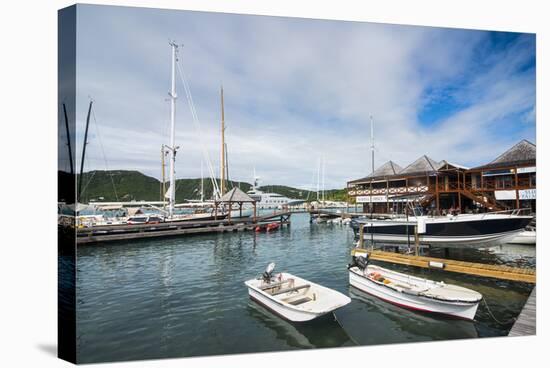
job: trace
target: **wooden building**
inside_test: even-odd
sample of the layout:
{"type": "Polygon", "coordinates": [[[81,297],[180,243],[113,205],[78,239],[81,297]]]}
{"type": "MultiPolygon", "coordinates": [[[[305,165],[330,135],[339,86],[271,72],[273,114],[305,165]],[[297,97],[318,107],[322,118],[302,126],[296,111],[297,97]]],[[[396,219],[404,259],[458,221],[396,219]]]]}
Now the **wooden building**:
{"type": "Polygon", "coordinates": [[[445,214],[451,212],[459,212],[495,211],[513,208],[529,207],[535,210],[535,151],[535,145],[523,140],[488,164],[471,169],[445,160],[435,161],[425,154],[403,169],[393,161],[388,161],[366,177],[348,182],[348,195],[354,198],[356,203],[363,204],[363,212],[386,213],[403,213],[407,201],[413,200],[433,213],[445,214]]]}
{"type": "Polygon", "coordinates": [[[468,176],[469,180],[468,184],[471,190],[486,196],[508,209],[530,208],[534,212],[536,212],[536,145],[526,140],[522,140],[488,164],[473,168],[468,171],[468,176]]]}

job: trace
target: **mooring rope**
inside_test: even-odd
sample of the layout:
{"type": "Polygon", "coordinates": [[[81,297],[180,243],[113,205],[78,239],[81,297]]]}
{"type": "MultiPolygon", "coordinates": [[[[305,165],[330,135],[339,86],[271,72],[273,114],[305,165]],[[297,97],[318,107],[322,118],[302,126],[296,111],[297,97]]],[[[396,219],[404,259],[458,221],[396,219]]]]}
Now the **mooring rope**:
{"type": "Polygon", "coordinates": [[[483,304],[484,304],[486,308],[488,313],[492,319],[496,322],[501,325],[504,325],[512,323],[516,321],[518,319],[514,317],[505,322],[503,322],[497,319],[491,311],[487,302],[485,298],[482,298],[483,304]]]}
{"type": "Polygon", "coordinates": [[[360,344],[348,333],[347,332],[344,327],[340,322],[337,317],[335,312],[334,311],[332,312],[334,319],[337,323],[342,329],[346,334],[351,341],[358,346],[360,346],[360,344]]]}

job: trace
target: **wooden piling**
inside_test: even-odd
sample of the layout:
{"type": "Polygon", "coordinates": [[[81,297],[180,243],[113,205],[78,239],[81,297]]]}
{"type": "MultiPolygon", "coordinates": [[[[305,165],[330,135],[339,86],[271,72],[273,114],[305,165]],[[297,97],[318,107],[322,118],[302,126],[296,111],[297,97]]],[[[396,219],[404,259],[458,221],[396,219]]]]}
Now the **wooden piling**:
{"type": "Polygon", "coordinates": [[[360,224],[359,229],[359,240],[360,248],[364,248],[364,224],[360,224]]]}

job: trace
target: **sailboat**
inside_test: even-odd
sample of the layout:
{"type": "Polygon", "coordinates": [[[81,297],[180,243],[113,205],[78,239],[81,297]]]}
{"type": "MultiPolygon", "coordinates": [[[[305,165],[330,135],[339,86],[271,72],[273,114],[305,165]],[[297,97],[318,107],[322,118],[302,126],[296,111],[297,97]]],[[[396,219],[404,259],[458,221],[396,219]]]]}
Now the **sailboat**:
{"type": "MultiPolygon", "coordinates": [[[[175,130],[176,102],[177,97],[176,88],[176,65],[178,50],[178,45],[174,42],[170,42],[172,54],[171,65],[171,91],[169,92],[170,100],[170,114],[171,128],[170,145],[163,145],[163,150],[169,155],[170,171],[170,178],[168,190],[166,192],[164,198],[168,200],[168,208],[164,221],[169,222],[178,221],[208,220],[221,219],[225,217],[223,214],[215,216],[212,210],[189,214],[175,214],[175,208],[178,207],[176,204],[175,166],[176,154],[179,147],[175,143],[175,130]]],[[[163,164],[163,175],[164,173],[164,162],[163,164]]],[[[203,187],[200,192],[204,192],[203,187]]]]}

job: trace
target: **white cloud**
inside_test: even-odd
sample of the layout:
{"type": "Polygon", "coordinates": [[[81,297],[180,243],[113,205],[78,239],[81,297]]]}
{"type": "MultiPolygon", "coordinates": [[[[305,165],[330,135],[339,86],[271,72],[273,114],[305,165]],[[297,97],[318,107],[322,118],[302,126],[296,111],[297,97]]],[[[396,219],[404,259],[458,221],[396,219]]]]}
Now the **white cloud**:
{"type": "MultiPolygon", "coordinates": [[[[524,123],[524,136],[501,136],[496,128],[510,116],[534,109],[534,74],[517,74],[517,68],[525,62],[525,38],[520,38],[495,60],[476,59],[488,35],[484,32],[360,23],[152,10],[144,9],[84,6],[79,13],[78,92],[78,127],[83,130],[88,95],[93,96],[98,123],[109,168],[136,169],[158,178],[160,170],[160,144],[168,142],[169,104],[165,101],[169,87],[170,37],[182,42],[181,61],[188,76],[208,151],[216,166],[219,160],[219,86],[223,82],[226,100],[227,140],[229,148],[230,174],[234,179],[251,181],[253,167],[268,183],[311,187],[320,155],[326,157],[326,187],[344,187],[347,180],[363,176],[370,170],[369,141],[369,115],[373,114],[376,125],[377,165],[390,158],[405,166],[422,154],[466,164],[480,164],[493,158],[521,138],[534,138],[534,127],[524,123]],[[421,125],[417,117],[423,105],[435,101],[424,93],[429,88],[443,88],[457,80],[465,81],[452,97],[468,106],[432,126],[421,125]],[[488,70],[478,71],[484,65],[490,65],[488,70]]],[[[182,147],[177,161],[178,177],[196,177],[200,175],[201,148],[180,82],[177,112],[177,143],[182,147]]],[[[91,137],[88,149],[90,156],[88,168],[105,169],[98,141],[91,137]]],[[[525,114],[526,121],[535,118],[525,114]]]]}

